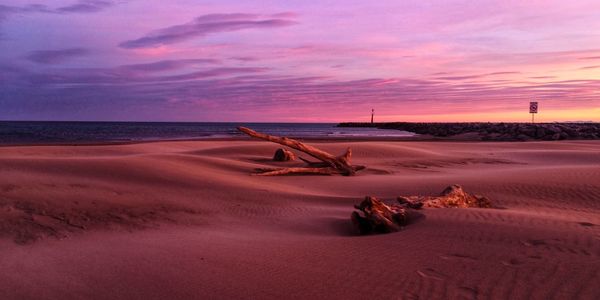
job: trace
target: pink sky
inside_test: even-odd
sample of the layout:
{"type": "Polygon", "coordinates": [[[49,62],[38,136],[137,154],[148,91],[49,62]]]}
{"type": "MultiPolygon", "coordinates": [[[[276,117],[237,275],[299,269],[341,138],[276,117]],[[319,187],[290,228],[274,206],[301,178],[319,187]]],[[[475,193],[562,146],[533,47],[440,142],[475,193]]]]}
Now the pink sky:
{"type": "Polygon", "coordinates": [[[227,1],[73,0],[40,2],[4,0],[0,10],[0,120],[121,120],[144,121],[278,121],[303,122],[367,121],[372,107],[379,121],[528,121],[528,101],[540,102],[539,121],[600,120],[600,1],[227,1]]]}

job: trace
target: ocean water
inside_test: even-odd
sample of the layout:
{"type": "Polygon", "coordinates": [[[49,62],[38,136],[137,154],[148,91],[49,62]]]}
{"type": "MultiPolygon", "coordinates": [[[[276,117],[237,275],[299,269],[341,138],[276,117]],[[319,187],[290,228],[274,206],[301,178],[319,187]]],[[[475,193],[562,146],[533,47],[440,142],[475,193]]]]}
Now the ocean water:
{"type": "Polygon", "coordinates": [[[295,138],[358,138],[365,137],[389,139],[412,136],[412,133],[396,130],[369,128],[339,128],[333,123],[217,123],[165,122],[41,122],[19,121],[0,121],[0,144],[36,144],[59,143],[90,143],[113,142],[144,141],[190,139],[207,139],[235,137],[246,137],[236,130],[236,126],[245,126],[264,133],[295,138]]]}

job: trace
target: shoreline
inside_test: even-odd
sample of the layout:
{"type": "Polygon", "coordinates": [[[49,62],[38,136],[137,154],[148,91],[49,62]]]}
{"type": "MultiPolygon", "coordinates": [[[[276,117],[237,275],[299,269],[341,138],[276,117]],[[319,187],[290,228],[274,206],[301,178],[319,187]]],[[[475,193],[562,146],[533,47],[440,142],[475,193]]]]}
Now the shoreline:
{"type": "MultiPolygon", "coordinates": [[[[442,135],[430,132],[426,129],[411,136],[324,136],[302,137],[287,136],[285,137],[307,142],[332,142],[336,143],[343,142],[474,142],[481,142],[485,143],[492,142],[525,142],[548,141],[557,141],[566,140],[575,141],[596,140],[588,138],[555,139],[549,138],[545,139],[539,138],[514,138],[503,136],[496,136],[492,138],[483,138],[474,132],[469,132],[452,135],[442,135]]],[[[68,142],[34,142],[12,143],[2,143],[0,140],[0,147],[39,146],[91,146],[145,144],[150,143],[173,142],[195,142],[250,141],[255,139],[243,135],[238,136],[220,137],[179,138],[169,139],[129,140],[119,140],[68,142]]],[[[375,126],[368,123],[339,123],[338,127],[372,127],[378,129],[404,130],[404,127],[397,128],[398,123],[375,123],[375,126]]],[[[434,124],[446,126],[451,126],[456,123],[417,123],[420,124],[434,124]]],[[[598,139],[600,139],[600,123],[598,123],[598,139]]],[[[472,124],[470,123],[459,123],[462,124],[472,124]]]]}
{"type": "MultiPolygon", "coordinates": [[[[186,139],[167,139],[151,140],[129,141],[111,141],[89,142],[79,142],[75,143],[71,142],[55,142],[33,143],[17,143],[13,144],[5,143],[0,143],[0,147],[19,147],[42,146],[99,146],[122,145],[145,144],[157,143],[188,142],[225,142],[229,141],[233,142],[240,141],[256,141],[256,139],[241,136],[243,137],[230,137],[186,139]]],[[[362,141],[366,142],[371,141],[375,142],[379,141],[383,142],[422,141],[426,141],[423,139],[412,137],[392,137],[388,138],[382,137],[329,137],[313,137],[305,138],[289,137],[300,141],[313,142],[358,142],[362,141]]],[[[437,139],[433,139],[430,141],[434,141],[437,139]]]]}
{"type": "MultiPolygon", "coordinates": [[[[311,143],[342,143],[347,142],[351,143],[356,142],[427,142],[452,143],[453,142],[476,143],[524,143],[547,142],[574,141],[594,141],[589,139],[565,140],[556,141],[540,140],[528,140],[524,141],[518,140],[492,140],[470,139],[455,137],[438,137],[427,135],[416,135],[409,137],[342,137],[336,138],[328,137],[292,138],[301,141],[311,143]]],[[[86,146],[112,146],[127,145],[184,142],[231,142],[256,141],[256,139],[245,137],[240,137],[220,138],[178,139],[167,139],[139,141],[112,141],[90,142],[79,142],[75,143],[71,142],[18,143],[13,144],[7,143],[0,143],[0,148],[13,147],[28,147],[71,146],[75,147],[86,146]]]]}

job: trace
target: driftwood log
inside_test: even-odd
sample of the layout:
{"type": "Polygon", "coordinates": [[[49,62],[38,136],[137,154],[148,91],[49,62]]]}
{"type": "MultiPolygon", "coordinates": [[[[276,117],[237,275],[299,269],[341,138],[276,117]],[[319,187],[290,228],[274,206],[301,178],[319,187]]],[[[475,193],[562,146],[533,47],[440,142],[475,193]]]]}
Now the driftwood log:
{"type": "Polygon", "coordinates": [[[408,223],[407,212],[406,208],[399,205],[388,205],[377,199],[374,197],[368,196],[358,205],[354,207],[362,213],[355,211],[351,213],[351,219],[360,234],[379,233],[388,233],[400,230],[400,228],[408,223]]]}
{"type": "Polygon", "coordinates": [[[492,204],[490,200],[483,196],[468,193],[459,185],[455,184],[448,187],[438,196],[406,196],[408,197],[399,196],[397,199],[399,203],[415,208],[421,207],[440,208],[468,208],[472,207],[477,208],[491,208],[492,204]]]}
{"type": "Polygon", "coordinates": [[[252,137],[280,144],[305,153],[321,161],[319,162],[312,162],[305,159],[301,158],[309,166],[305,167],[296,167],[277,169],[261,169],[262,172],[254,175],[268,176],[292,174],[307,174],[330,175],[338,174],[346,176],[355,175],[356,172],[365,168],[364,166],[352,165],[350,163],[352,151],[349,147],[344,154],[339,156],[335,156],[317,148],[289,138],[275,136],[257,132],[251,129],[244,127],[237,127],[238,130],[252,137]]]}
{"type": "Polygon", "coordinates": [[[402,227],[408,224],[409,220],[409,213],[410,209],[420,209],[424,207],[433,208],[467,208],[471,207],[484,208],[492,208],[491,201],[487,198],[479,195],[475,195],[465,192],[461,186],[456,184],[448,187],[438,196],[417,196],[397,197],[398,204],[387,205],[374,197],[368,196],[359,204],[354,206],[358,211],[352,212],[351,217],[352,222],[360,234],[379,233],[388,233],[397,231],[402,227]]]}

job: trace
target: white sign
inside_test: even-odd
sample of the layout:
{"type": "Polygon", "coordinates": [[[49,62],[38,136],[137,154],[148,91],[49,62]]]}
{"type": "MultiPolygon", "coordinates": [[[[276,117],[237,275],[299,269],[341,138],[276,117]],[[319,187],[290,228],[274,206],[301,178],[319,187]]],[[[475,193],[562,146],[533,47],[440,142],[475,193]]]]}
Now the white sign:
{"type": "Polygon", "coordinates": [[[530,113],[538,113],[538,102],[530,102],[530,106],[529,107],[530,113]]]}

